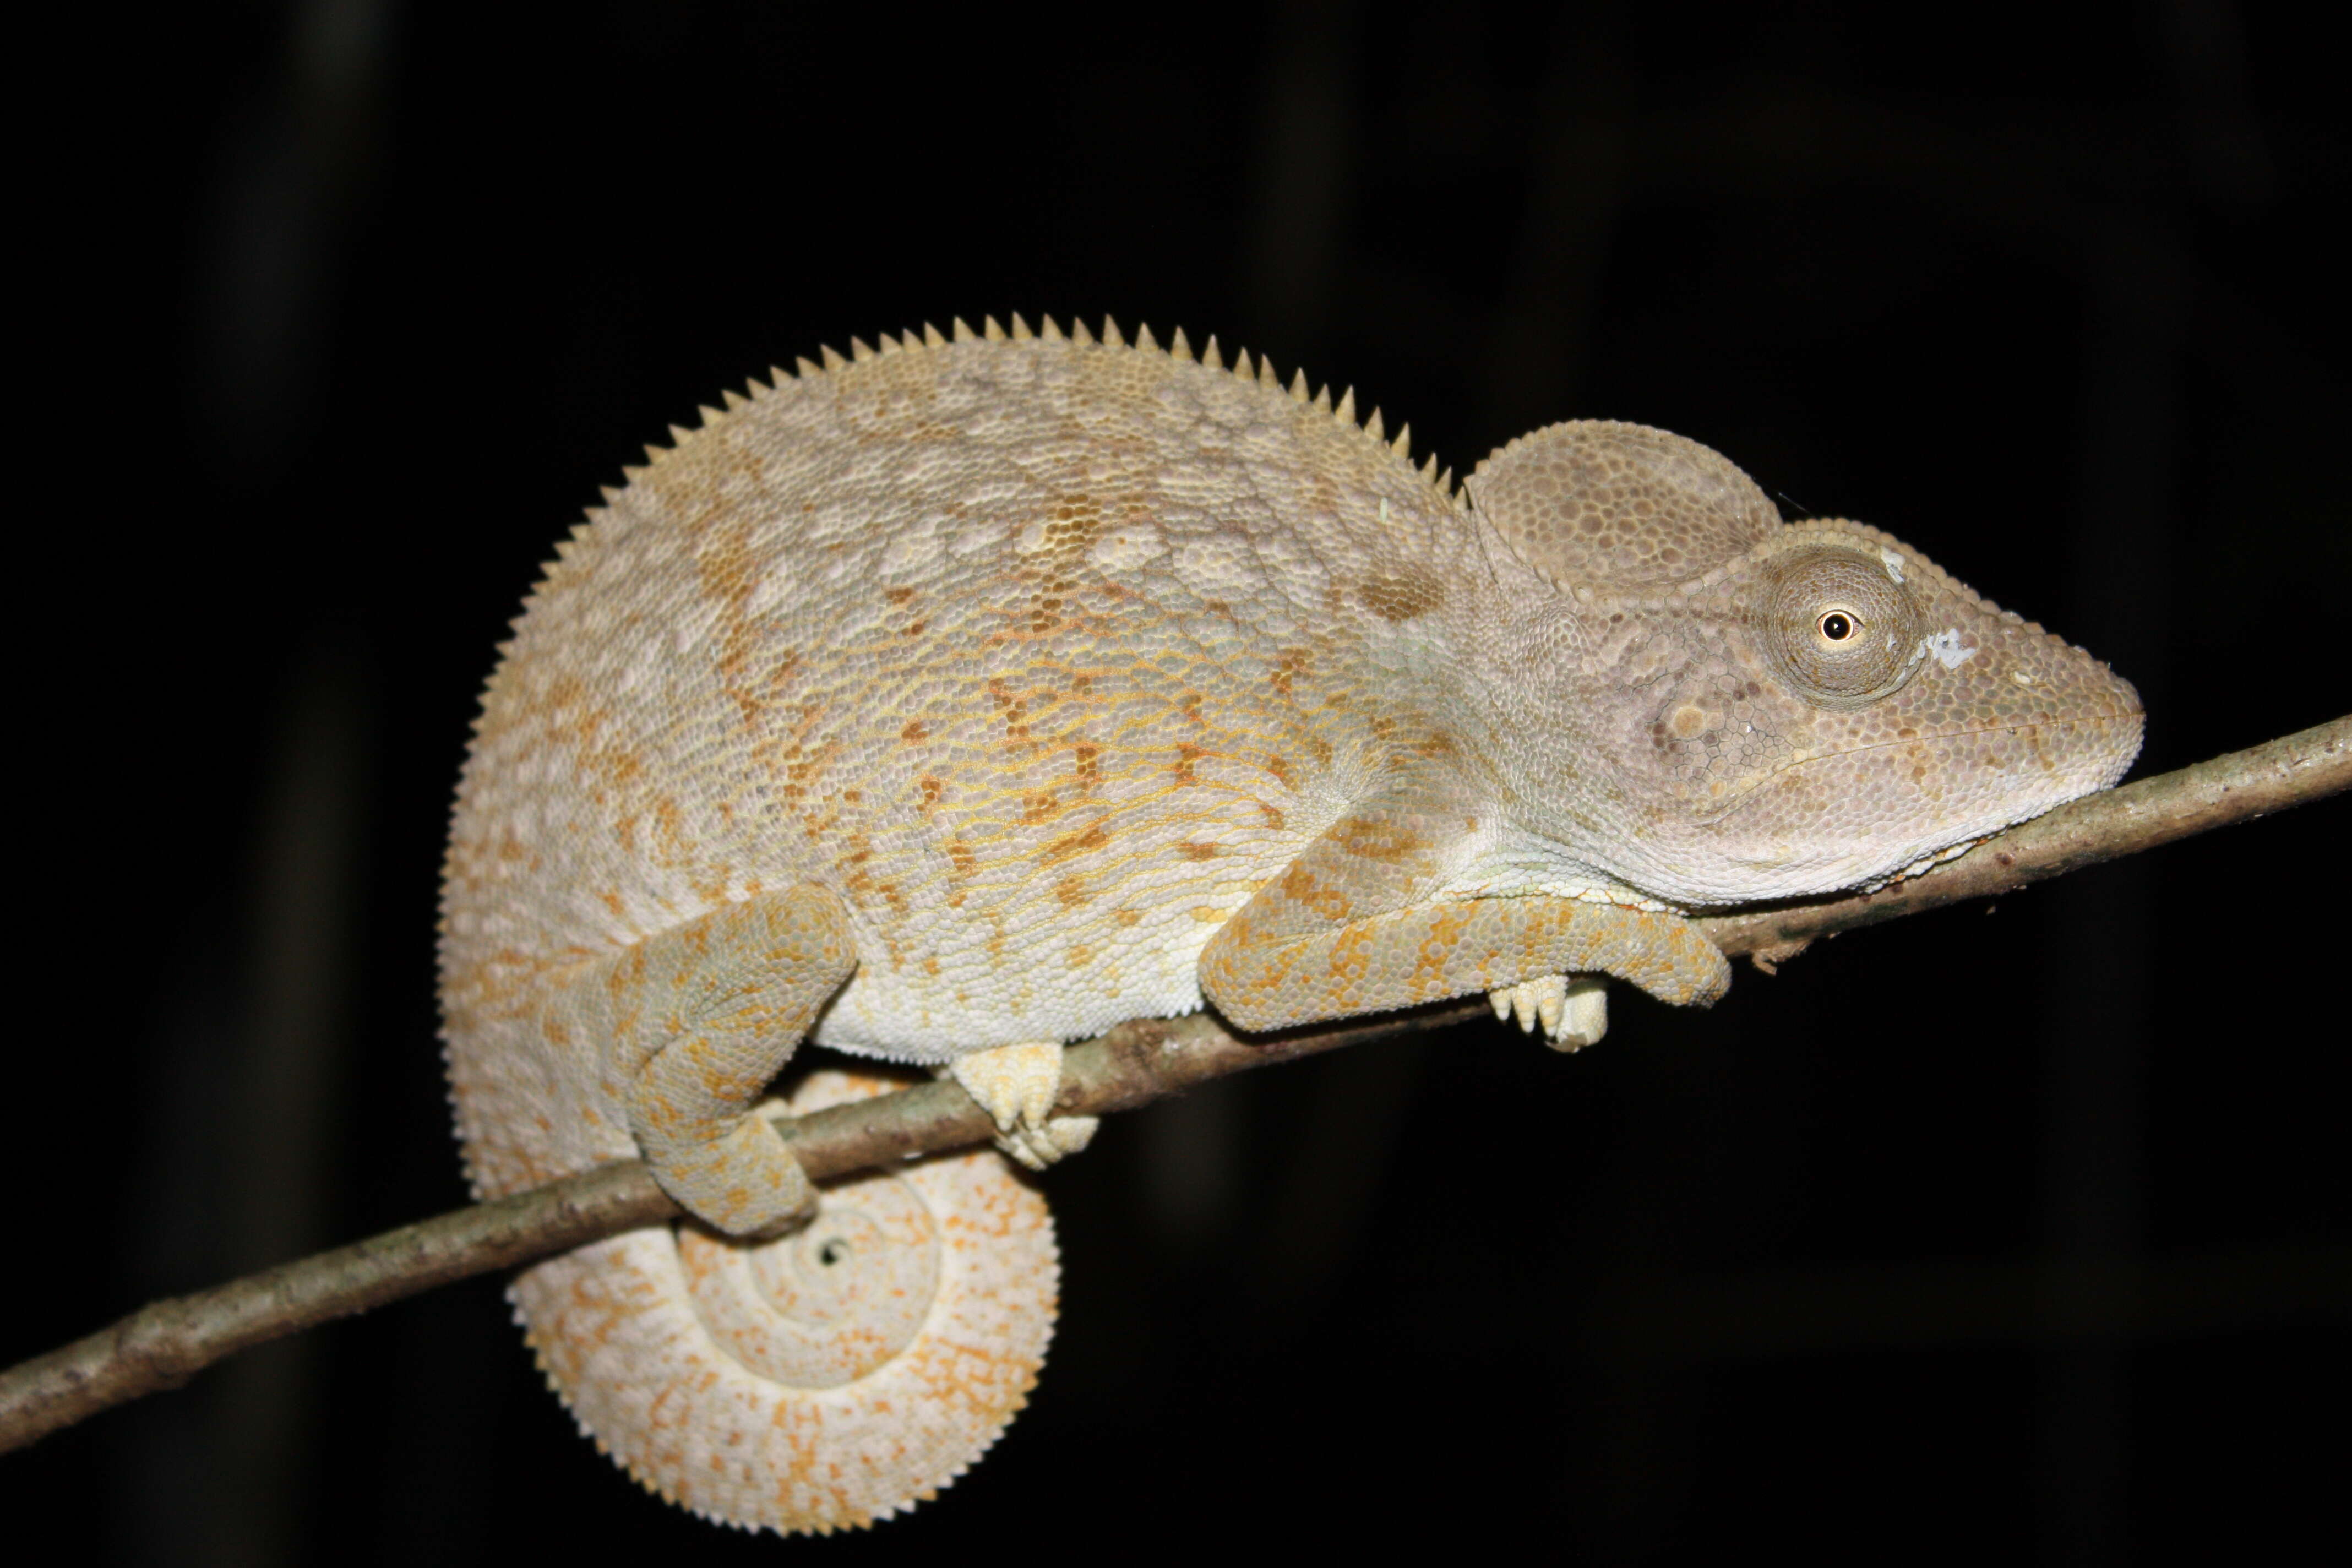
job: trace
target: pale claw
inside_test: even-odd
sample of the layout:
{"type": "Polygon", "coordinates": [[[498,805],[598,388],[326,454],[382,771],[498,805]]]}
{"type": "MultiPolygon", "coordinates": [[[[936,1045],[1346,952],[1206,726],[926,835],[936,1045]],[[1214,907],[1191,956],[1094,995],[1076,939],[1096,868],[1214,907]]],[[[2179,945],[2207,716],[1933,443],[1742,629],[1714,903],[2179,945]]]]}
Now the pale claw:
{"type": "Polygon", "coordinates": [[[1087,1146],[1099,1124],[1097,1117],[1053,1117],[1053,1104],[1060,1089],[1063,1047],[1058,1040],[1013,1044],[972,1053],[955,1059],[946,1069],[993,1121],[999,1131],[996,1146],[1017,1163],[1038,1171],[1087,1146]]]}
{"type": "Polygon", "coordinates": [[[995,1140],[996,1147],[1028,1169],[1041,1171],[1063,1158],[1082,1151],[1091,1141],[1099,1125],[1099,1119],[1092,1116],[1053,1117],[1042,1128],[1018,1127],[1003,1133],[995,1140]]]}
{"type": "Polygon", "coordinates": [[[1562,1051],[1573,1051],[1599,1041],[1607,1030],[1605,977],[1596,975],[1570,976],[1556,974],[1538,977],[1488,993],[1498,1019],[1517,1019],[1523,1032],[1535,1033],[1539,1024],[1547,1043],[1562,1051]]]}
{"type": "Polygon", "coordinates": [[[1568,981],[1562,974],[1540,976],[1491,992],[1490,1000],[1499,1019],[1517,1019],[1522,1032],[1532,1033],[1540,1023],[1549,1037],[1559,1025],[1568,981]]]}

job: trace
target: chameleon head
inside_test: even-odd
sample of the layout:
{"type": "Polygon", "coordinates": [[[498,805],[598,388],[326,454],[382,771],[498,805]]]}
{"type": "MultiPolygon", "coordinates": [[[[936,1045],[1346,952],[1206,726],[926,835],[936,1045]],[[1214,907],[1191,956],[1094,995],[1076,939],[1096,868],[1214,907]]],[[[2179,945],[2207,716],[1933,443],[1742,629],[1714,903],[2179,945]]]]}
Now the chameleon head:
{"type": "MultiPolygon", "coordinates": [[[[1474,503],[1515,556],[1558,592],[1528,595],[1518,620],[1588,765],[1598,757],[1612,787],[1570,792],[1558,821],[1540,826],[1627,886],[1677,903],[1706,904],[1804,895],[1879,880],[2117,780],[2137,752],[2144,716],[2135,689],[2090,655],[1983,600],[1909,548],[1873,528],[1838,519],[1784,524],[1765,495],[1726,458],[1695,443],[1643,427],[1582,421],[1541,431],[1496,453],[1470,480],[1474,503]]],[[[1522,797],[1558,800],[1540,779],[1522,797]]]]}

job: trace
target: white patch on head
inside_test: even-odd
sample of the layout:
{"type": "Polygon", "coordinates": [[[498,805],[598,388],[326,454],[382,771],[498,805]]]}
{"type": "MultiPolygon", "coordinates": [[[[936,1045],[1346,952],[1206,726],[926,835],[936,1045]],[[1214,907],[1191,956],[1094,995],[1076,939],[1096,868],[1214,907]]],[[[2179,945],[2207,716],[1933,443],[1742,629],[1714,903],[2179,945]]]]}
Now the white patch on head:
{"type": "Polygon", "coordinates": [[[1904,584],[1906,580],[1903,573],[1901,557],[1892,550],[1882,546],[1879,552],[1883,565],[1887,574],[1894,583],[1899,585],[1904,584]]]}
{"type": "Polygon", "coordinates": [[[1922,651],[1933,657],[1948,670],[1955,669],[1975,655],[1977,648],[1973,646],[1962,647],[1960,632],[1956,628],[1948,628],[1923,639],[1922,651]]]}

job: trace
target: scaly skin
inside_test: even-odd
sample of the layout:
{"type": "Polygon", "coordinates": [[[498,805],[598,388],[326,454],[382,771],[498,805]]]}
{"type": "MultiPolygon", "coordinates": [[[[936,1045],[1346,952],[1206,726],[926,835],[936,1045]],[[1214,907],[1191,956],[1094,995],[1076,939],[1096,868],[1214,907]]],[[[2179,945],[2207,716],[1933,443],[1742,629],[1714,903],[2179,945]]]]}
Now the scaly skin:
{"type": "MultiPolygon", "coordinates": [[[[1055,1043],[1211,1001],[1244,1027],[1269,1027],[1483,990],[1559,1016],[1559,973],[1615,974],[1675,1003],[1711,1003],[1728,970],[1677,910],[1880,879],[2118,777],[2138,744],[2137,699],[2094,659],[1982,602],[1891,538],[1842,521],[1785,525],[1745,476],[1703,447],[1633,426],[1563,425],[1512,443],[1455,492],[1340,407],[1240,361],[1024,329],[913,338],[756,389],[658,455],[561,548],[491,681],[460,792],[446,879],[443,987],[454,1097],[470,1173],[487,1195],[641,1152],[687,1209],[733,1236],[772,1234],[805,1217],[811,1195],[780,1140],[742,1117],[801,1038],[933,1068],[954,1063],[1024,1154],[1055,1152],[1039,1108],[1055,1043]]],[[[715,1344],[667,1230],[540,1266],[517,1289],[534,1341],[573,1408],[642,1479],[721,1519],[791,1531],[856,1522],[944,1485],[1018,1405],[942,1386],[963,1435],[901,1461],[887,1428],[841,1418],[715,1344]],[[717,1378],[740,1410],[805,1433],[776,1487],[719,1463],[726,1436],[663,1397],[717,1378]],[[846,1464],[884,1479],[835,1496],[807,1478],[846,1464]]],[[[1598,997],[1583,990],[1576,1040],[1598,1035],[1598,997]]]]}

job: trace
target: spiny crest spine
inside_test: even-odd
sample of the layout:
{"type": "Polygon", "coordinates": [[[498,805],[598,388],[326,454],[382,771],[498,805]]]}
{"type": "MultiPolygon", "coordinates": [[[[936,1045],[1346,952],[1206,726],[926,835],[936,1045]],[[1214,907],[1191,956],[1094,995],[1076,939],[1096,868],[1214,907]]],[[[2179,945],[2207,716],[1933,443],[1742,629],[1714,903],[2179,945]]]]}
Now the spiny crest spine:
{"type": "MultiPolygon", "coordinates": [[[[1412,464],[1411,426],[1401,425],[1392,439],[1386,436],[1383,413],[1377,406],[1359,424],[1354,388],[1345,388],[1335,404],[1328,384],[1310,392],[1304,366],[1296,368],[1286,386],[1266,354],[1255,359],[1245,348],[1234,352],[1230,372],[1240,381],[1286,393],[1294,402],[1313,405],[1385,445],[1412,464]]],[[[984,315],[978,333],[960,316],[951,318],[951,338],[927,321],[919,330],[922,347],[943,348],[952,342],[1044,341],[1093,346],[1097,341],[1082,321],[1073,319],[1067,332],[1050,316],[1040,317],[1041,329],[1033,332],[1026,320],[1015,311],[1009,334],[993,315],[984,315]]],[[[821,365],[796,356],[797,378],[803,379],[917,347],[917,331],[911,328],[900,336],[878,334],[878,349],[854,336],[848,360],[828,345],[820,345],[821,365]]],[[[1184,330],[1174,328],[1164,351],[1148,323],[1139,323],[1132,347],[1140,352],[1165,353],[1171,359],[1213,370],[1225,370],[1220,345],[1213,333],[1206,339],[1196,360],[1184,330]]],[[[751,377],[748,395],[730,389],[721,393],[723,408],[699,407],[703,428],[796,377],[780,368],[771,367],[769,387],[751,377]]],[[[1459,511],[1469,510],[1469,496],[1448,468],[1440,473],[1433,453],[1417,467],[1418,477],[1439,489],[1459,511]]],[[[634,484],[694,432],[671,425],[672,447],[646,447],[646,465],[623,468],[624,479],[634,484]]],[[[1129,347],[1114,317],[1105,315],[1100,343],[1112,348],[1129,347]]],[[[606,486],[603,492],[608,504],[617,500],[620,491],[606,486]]],[[[1522,437],[1507,445],[1506,451],[1528,437],[1522,437]]]]}

